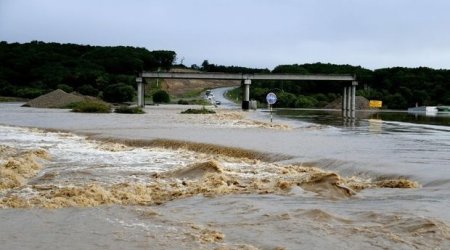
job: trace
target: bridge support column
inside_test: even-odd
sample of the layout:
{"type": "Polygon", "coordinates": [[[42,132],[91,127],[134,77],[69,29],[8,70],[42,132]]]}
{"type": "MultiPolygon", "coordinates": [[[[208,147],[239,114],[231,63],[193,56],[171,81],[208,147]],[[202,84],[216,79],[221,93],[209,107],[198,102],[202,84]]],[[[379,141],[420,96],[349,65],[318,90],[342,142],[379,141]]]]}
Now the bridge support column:
{"type": "Polygon", "coordinates": [[[356,87],[359,83],[357,81],[353,81],[351,85],[349,86],[344,87],[342,101],[342,116],[347,119],[355,119],[356,115],[356,87]]]}
{"type": "Polygon", "coordinates": [[[356,85],[359,84],[355,81],[352,82],[351,91],[352,95],[351,100],[351,106],[350,115],[351,119],[355,119],[356,117],[356,85]]]}
{"type": "Polygon", "coordinates": [[[342,99],[342,115],[345,119],[347,116],[347,111],[348,107],[347,105],[348,99],[347,101],[348,97],[348,88],[346,87],[344,87],[342,99]]]}
{"type": "Polygon", "coordinates": [[[245,81],[244,79],[244,90],[242,102],[242,109],[246,111],[247,110],[249,110],[249,106],[250,88],[251,81],[250,79],[246,79],[245,81]]]}
{"type": "Polygon", "coordinates": [[[344,87],[344,91],[342,97],[342,116],[346,119],[355,119],[356,115],[356,87],[359,83],[357,81],[353,81],[351,85],[349,86],[344,87]]]}
{"type": "Polygon", "coordinates": [[[144,107],[145,106],[144,85],[141,77],[137,77],[136,79],[137,87],[137,106],[142,107],[144,107]]]}
{"type": "Polygon", "coordinates": [[[352,88],[349,86],[346,87],[347,91],[347,105],[346,114],[346,118],[351,118],[351,112],[352,106],[351,108],[352,102],[352,88]]]}

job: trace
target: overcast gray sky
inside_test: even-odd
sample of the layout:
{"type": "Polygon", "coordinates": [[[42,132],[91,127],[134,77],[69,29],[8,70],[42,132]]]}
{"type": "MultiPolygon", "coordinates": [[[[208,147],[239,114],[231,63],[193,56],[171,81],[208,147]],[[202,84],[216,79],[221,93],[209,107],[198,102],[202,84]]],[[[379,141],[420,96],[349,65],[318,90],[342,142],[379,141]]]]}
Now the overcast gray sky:
{"type": "Polygon", "coordinates": [[[359,65],[371,69],[396,66],[416,67],[421,66],[450,69],[450,0],[122,0],[0,0],[0,40],[11,42],[28,42],[34,40],[52,42],[115,46],[120,45],[144,47],[150,50],[174,50],[185,65],[200,64],[206,59],[215,64],[270,68],[280,64],[307,63],[317,62],[359,65]]]}

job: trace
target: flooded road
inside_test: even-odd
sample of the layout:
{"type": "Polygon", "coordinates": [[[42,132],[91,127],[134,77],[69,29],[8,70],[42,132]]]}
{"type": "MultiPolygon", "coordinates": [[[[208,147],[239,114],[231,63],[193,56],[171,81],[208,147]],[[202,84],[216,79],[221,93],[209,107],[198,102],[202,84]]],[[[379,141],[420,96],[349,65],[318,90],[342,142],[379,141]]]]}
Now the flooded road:
{"type": "MultiPolygon", "coordinates": [[[[165,109],[146,108],[147,114],[140,116],[112,114],[100,115],[76,114],[61,110],[19,108],[19,104],[0,104],[0,140],[1,164],[13,172],[2,172],[2,183],[11,183],[0,191],[1,204],[0,215],[0,244],[8,249],[78,249],[83,248],[106,249],[320,249],[340,248],[351,249],[446,249],[450,247],[450,191],[450,128],[443,126],[413,124],[409,123],[360,120],[357,126],[336,126],[275,118],[290,126],[274,128],[226,119],[221,116],[203,118],[192,116],[179,117],[179,110],[170,107],[165,109]],[[256,150],[283,160],[274,162],[248,159],[179,148],[145,147],[145,142],[165,138],[256,150]],[[143,140],[141,147],[121,143],[121,139],[143,140]],[[23,127],[53,128],[51,131],[23,127]]],[[[264,113],[249,113],[254,119],[266,119],[264,113]]]]}

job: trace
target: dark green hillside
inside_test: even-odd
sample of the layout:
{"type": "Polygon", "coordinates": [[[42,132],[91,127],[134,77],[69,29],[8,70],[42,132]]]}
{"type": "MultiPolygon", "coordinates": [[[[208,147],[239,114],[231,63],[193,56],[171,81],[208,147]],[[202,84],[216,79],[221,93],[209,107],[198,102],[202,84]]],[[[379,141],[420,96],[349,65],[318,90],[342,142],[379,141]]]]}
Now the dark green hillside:
{"type": "MultiPolygon", "coordinates": [[[[152,51],[142,48],[120,46],[114,47],[107,47],[71,44],[49,43],[34,41],[26,44],[0,42],[0,96],[32,98],[59,88],[67,92],[76,91],[86,95],[99,96],[111,101],[123,101],[128,100],[134,96],[136,75],[143,70],[167,70],[172,67],[176,56],[175,51],[152,51]]],[[[450,70],[438,70],[424,67],[416,68],[406,68],[398,67],[373,70],[366,69],[359,66],[327,64],[322,63],[306,64],[280,65],[272,70],[234,66],[226,66],[213,64],[205,60],[201,66],[191,65],[194,69],[210,72],[241,73],[286,73],[309,74],[350,74],[356,76],[359,83],[357,94],[370,99],[382,100],[385,107],[396,109],[405,109],[416,104],[423,105],[450,105],[450,70]]],[[[251,86],[251,98],[264,103],[266,94],[271,91],[276,92],[279,98],[278,107],[322,107],[341,95],[342,89],[341,83],[333,82],[303,82],[281,81],[254,81],[251,86]]]]}
{"type": "Polygon", "coordinates": [[[149,51],[144,48],[127,47],[123,46],[107,47],[71,44],[47,43],[34,41],[26,44],[0,42],[0,95],[32,98],[55,89],[60,88],[68,92],[77,91],[83,94],[94,95],[100,94],[107,86],[121,83],[135,87],[135,77],[141,70],[154,70],[158,68],[167,69],[171,67],[177,54],[172,51],[149,51]]]}
{"type": "MultiPolygon", "coordinates": [[[[405,109],[413,106],[417,103],[420,105],[450,105],[450,70],[438,70],[424,67],[416,68],[403,68],[399,67],[371,70],[358,66],[315,63],[316,64],[288,65],[280,65],[274,68],[273,73],[319,74],[351,74],[357,77],[359,83],[357,94],[370,99],[382,100],[385,107],[392,109],[405,109]]],[[[341,95],[342,87],[342,83],[336,82],[328,82],[306,81],[302,82],[288,81],[253,81],[251,87],[251,98],[255,99],[265,104],[265,97],[268,92],[273,91],[279,96],[279,102],[275,105],[279,107],[305,108],[314,107],[322,107],[336,98],[341,95]]]]}

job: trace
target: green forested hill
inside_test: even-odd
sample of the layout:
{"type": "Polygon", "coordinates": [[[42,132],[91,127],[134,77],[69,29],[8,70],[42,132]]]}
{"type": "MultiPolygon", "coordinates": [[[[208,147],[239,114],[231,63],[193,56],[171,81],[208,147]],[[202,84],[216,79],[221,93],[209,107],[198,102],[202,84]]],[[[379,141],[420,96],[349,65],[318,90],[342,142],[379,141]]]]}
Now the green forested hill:
{"type": "MultiPolygon", "coordinates": [[[[142,48],[120,46],[114,47],[107,47],[71,44],[47,43],[34,41],[26,44],[0,42],[0,96],[11,96],[32,98],[58,88],[65,90],[66,92],[75,91],[85,94],[96,96],[101,94],[105,88],[134,91],[136,75],[143,70],[169,69],[173,65],[176,55],[175,51],[152,51],[142,48]]],[[[403,109],[413,106],[417,103],[421,105],[450,105],[450,70],[440,70],[423,67],[417,68],[406,68],[398,67],[373,70],[366,69],[359,66],[327,64],[322,63],[306,64],[280,65],[271,70],[250,68],[235,66],[226,66],[212,64],[205,60],[201,66],[191,65],[195,69],[212,72],[243,73],[288,73],[311,74],[349,74],[356,75],[359,83],[357,94],[370,99],[382,100],[386,108],[403,109]]],[[[251,86],[251,98],[264,102],[266,94],[271,91],[277,92],[279,99],[276,107],[321,107],[341,95],[342,89],[341,83],[329,82],[254,81],[251,86]]]]}
{"type": "Polygon", "coordinates": [[[153,70],[157,68],[170,68],[174,61],[176,54],[172,51],[149,51],[144,48],[126,47],[122,46],[112,47],[107,47],[71,44],[47,43],[34,41],[26,44],[0,42],[0,95],[32,98],[55,89],[60,88],[66,91],[77,91],[85,94],[96,95],[109,86],[116,84],[135,86],[135,77],[141,70],[153,70]]]}
{"type": "MultiPolygon", "coordinates": [[[[347,74],[356,75],[359,84],[357,94],[370,99],[382,100],[385,107],[392,109],[405,109],[413,106],[417,103],[420,105],[450,105],[450,70],[438,70],[424,67],[416,68],[406,68],[398,67],[373,70],[366,69],[358,66],[316,63],[312,64],[307,64],[279,65],[272,70],[272,73],[322,74],[347,74]]],[[[300,108],[313,107],[322,107],[333,100],[341,94],[342,90],[342,83],[336,82],[328,82],[306,81],[302,82],[288,81],[253,81],[251,87],[251,98],[255,99],[261,102],[265,102],[265,97],[268,92],[273,91],[277,93],[279,100],[276,107],[296,107],[300,108]]]]}

